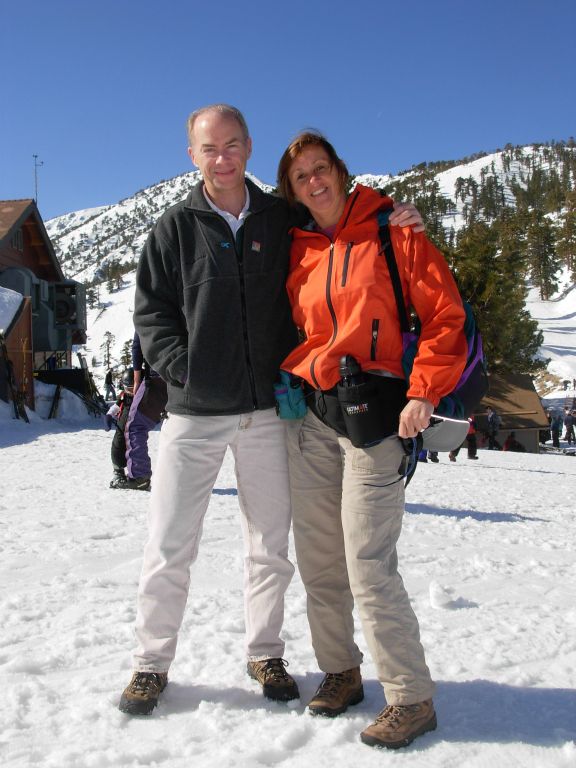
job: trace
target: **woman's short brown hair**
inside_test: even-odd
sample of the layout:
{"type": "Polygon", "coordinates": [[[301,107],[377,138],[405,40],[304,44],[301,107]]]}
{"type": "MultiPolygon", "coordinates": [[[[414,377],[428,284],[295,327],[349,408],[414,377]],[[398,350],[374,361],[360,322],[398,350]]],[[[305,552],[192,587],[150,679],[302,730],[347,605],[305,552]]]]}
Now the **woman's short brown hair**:
{"type": "Polygon", "coordinates": [[[337,170],[342,191],[344,191],[348,182],[349,174],[346,164],[337,154],[332,144],[319,132],[312,130],[306,130],[297,135],[285,150],[279,162],[277,176],[277,183],[279,194],[290,204],[294,206],[297,202],[288,176],[292,163],[305,148],[312,146],[321,147],[327,154],[331,163],[337,170]]]}

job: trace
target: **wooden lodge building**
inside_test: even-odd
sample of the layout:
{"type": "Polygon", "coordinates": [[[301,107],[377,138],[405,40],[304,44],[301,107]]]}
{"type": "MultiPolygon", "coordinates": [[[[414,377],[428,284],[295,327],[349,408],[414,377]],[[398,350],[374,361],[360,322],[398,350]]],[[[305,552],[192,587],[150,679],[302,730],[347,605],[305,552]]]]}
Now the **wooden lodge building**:
{"type": "Polygon", "coordinates": [[[541,430],[547,430],[549,425],[547,417],[538,394],[535,389],[531,376],[527,374],[501,374],[489,376],[489,392],[474,415],[478,433],[478,446],[483,447],[483,434],[488,430],[486,409],[489,405],[502,419],[498,437],[499,444],[503,445],[510,432],[514,432],[517,440],[523,445],[527,452],[539,453],[539,434],[541,430]]]}
{"type": "MultiPolygon", "coordinates": [[[[0,201],[0,290],[13,301],[16,294],[22,297],[15,311],[10,313],[8,326],[3,328],[8,356],[14,373],[15,384],[30,408],[34,408],[34,372],[46,368],[70,367],[72,345],[86,343],[86,310],[84,285],[72,280],[66,280],[35,202],[31,199],[0,201]]],[[[0,366],[0,399],[9,400],[5,366],[0,366]]]]}

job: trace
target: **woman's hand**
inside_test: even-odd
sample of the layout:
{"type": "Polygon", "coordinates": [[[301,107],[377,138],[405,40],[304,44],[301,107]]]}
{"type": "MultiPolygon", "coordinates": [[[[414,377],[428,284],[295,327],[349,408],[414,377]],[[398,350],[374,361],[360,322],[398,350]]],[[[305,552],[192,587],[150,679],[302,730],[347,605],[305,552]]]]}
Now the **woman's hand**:
{"type": "Polygon", "coordinates": [[[412,225],[414,232],[425,232],[425,227],[422,218],[417,208],[411,203],[395,203],[393,212],[390,215],[388,224],[403,227],[412,225]]]}
{"type": "Polygon", "coordinates": [[[414,437],[428,426],[434,409],[433,405],[429,400],[422,398],[415,398],[410,400],[400,414],[399,431],[398,430],[399,437],[404,438],[414,437]]]}

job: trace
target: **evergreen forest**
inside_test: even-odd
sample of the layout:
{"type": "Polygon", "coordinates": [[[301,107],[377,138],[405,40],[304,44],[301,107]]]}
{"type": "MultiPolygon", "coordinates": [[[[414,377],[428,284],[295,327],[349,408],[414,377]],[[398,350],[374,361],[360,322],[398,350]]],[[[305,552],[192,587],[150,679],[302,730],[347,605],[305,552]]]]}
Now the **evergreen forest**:
{"type": "Polygon", "coordinates": [[[491,372],[536,373],[546,367],[546,361],[538,358],[537,353],[542,343],[542,334],[524,306],[529,287],[537,287],[541,300],[550,300],[558,290],[560,273],[567,275],[572,285],[576,280],[576,143],[572,140],[533,146],[530,153],[523,147],[507,147],[500,153],[498,167],[495,161],[482,169],[479,176],[456,177],[453,199],[440,192],[438,173],[477,158],[468,158],[457,163],[433,163],[417,166],[386,185],[386,190],[394,199],[414,201],[424,217],[428,235],[446,256],[456,278],[463,297],[471,304],[482,333],[491,372]],[[458,215],[460,227],[453,223],[458,215]]]}

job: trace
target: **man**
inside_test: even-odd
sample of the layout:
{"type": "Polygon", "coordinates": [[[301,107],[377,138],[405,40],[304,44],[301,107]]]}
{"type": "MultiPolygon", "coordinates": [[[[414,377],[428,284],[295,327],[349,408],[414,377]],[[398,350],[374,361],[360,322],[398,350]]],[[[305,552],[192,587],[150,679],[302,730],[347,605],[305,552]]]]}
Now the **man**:
{"type": "MultiPolygon", "coordinates": [[[[190,566],[196,558],[204,517],[227,447],[234,457],[245,549],[244,573],[247,673],[261,684],[265,697],[286,702],[299,696],[297,684],[286,669],[281,631],[284,609],[284,595],[295,569],[288,558],[288,538],[291,518],[284,422],[276,416],[273,389],[281,361],[298,342],[285,289],[289,255],[288,231],[297,215],[280,199],[265,193],[244,176],[252,145],[244,118],[238,110],[227,105],[214,105],[195,111],[188,120],[189,154],[204,180],[193,187],[186,200],[172,207],[159,219],[146,244],[138,268],[134,319],[145,357],[168,384],[168,417],[162,427],[151,501],[149,532],[139,589],[133,679],[122,695],[119,709],[130,714],[150,714],[165,687],[188,594],[190,566]]],[[[409,205],[397,211],[392,224],[422,223],[409,205]]]]}
{"type": "Polygon", "coordinates": [[[560,447],[560,437],[562,429],[563,423],[562,415],[558,412],[554,411],[552,414],[550,425],[550,429],[552,437],[552,446],[559,449],[560,447]]]}
{"type": "MultiPolygon", "coordinates": [[[[473,460],[478,460],[477,451],[476,423],[473,417],[468,417],[469,426],[466,438],[468,459],[473,460]]],[[[450,461],[455,462],[460,450],[461,446],[449,452],[449,457],[450,461]]]]}
{"type": "Polygon", "coordinates": [[[108,369],[105,378],[104,382],[105,388],[105,394],[104,396],[105,400],[116,400],[116,393],[114,385],[113,374],[112,369],[108,369]]]}

